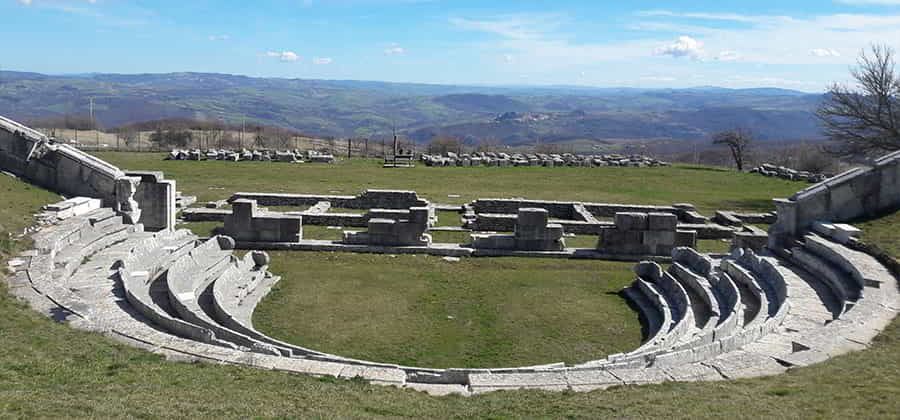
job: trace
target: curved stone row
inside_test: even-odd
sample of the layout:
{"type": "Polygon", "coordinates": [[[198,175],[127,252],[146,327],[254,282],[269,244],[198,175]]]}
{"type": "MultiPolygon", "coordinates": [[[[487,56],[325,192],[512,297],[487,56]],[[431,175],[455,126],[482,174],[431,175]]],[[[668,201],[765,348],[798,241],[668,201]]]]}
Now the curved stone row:
{"type": "Polygon", "coordinates": [[[224,236],[201,242],[187,231],[144,232],[141,225],[128,225],[110,209],[103,208],[46,226],[34,236],[35,249],[21,256],[25,262],[10,280],[12,292],[30,302],[33,307],[73,326],[103,333],[172,358],[204,360],[340,378],[360,377],[374,383],[408,387],[436,394],[456,393],[467,394],[505,389],[529,388],[584,391],[618,385],[675,381],[716,380],[781,373],[788,368],[818,362],[847,351],[863,348],[891,321],[900,306],[896,279],[874,258],[817,235],[807,235],[793,247],[768,256],[741,249],[719,260],[686,248],[675,249],[671,265],[664,271],[658,264],[647,262],[636,265],[637,280],[622,293],[635,304],[647,337],[638,349],[573,366],[560,363],[504,369],[432,369],[350,359],[282,342],[257,331],[252,324],[253,310],[279,279],[267,271],[268,256],[254,251],[238,259],[231,253],[235,242],[224,236]]]}

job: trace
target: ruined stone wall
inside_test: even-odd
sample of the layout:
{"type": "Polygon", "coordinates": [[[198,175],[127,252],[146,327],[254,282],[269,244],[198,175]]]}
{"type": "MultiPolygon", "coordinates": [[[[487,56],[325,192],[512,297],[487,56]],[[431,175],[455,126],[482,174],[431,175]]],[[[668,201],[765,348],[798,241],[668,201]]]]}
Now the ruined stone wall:
{"type": "Polygon", "coordinates": [[[503,214],[516,214],[520,208],[541,208],[547,210],[553,219],[558,219],[580,221],[588,221],[588,214],[596,218],[613,218],[617,212],[642,212],[646,213],[655,212],[663,212],[676,214],[680,212],[673,206],[662,206],[640,205],[597,203],[587,203],[518,199],[479,199],[472,202],[472,206],[476,213],[503,214]]]}
{"type": "MultiPolygon", "coordinates": [[[[81,196],[101,199],[103,206],[112,208],[124,216],[128,222],[137,223],[141,220],[141,209],[139,204],[134,198],[140,181],[140,177],[130,177],[118,168],[104,161],[65,144],[55,143],[41,133],[8,119],[0,117],[0,168],[22,178],[28,182],[69,197],[81,196]]],[[[153,212],[160,211],[164,214],[154,213],[144,216],[164,221],[146,227],[153,229],[170,229],[174,227],[174,215],[170,218],[165,215],[170,211],[174,213],[174,202],[169,209],[166,204],[146,203],[148,208],[154,207],[153,212]]]]}
{"type": "Polygon", "coordinates": [[[516,251],[565,251],[564,230],[561,224],[555,223],[549,223],[549,210],[541,208],[523,208],[518,210],[515,220],[514,234],[472,234],[472,246],[477,249],[494,249],[516,251]]]}
{"type": "Polygon", "coordinates": [[[331,214],[326,213],[324,214],[302,214],[304,225],[332,226],[351,227],[366,227],[370,218],[366,215],[350,214],[339,214],[335,213],[331,214]]]}
{"type": "Polygon", "coordinates": [[[616,213],[627,212],[654,213],[666,213],[679,214],[680,212],[676,207],[672,206],[633,205],[623,204],[593,203],[584,203],[584,207],[595,217],[610,218],[614,218],[616,213]]]}
{"type": "Polygon", "coordinates": [[[413,207],[427,206],[428,202],[419,198],[414,191],[376,190],[368,190],[357,196],[297,194],[286,194],[252,193],[240,192],[233,195],[229,200],[247,199],[256,201],[260,206],[311,206],[323,201],[330,202],[332,208],[361,209],[370,209],[374,208],[389,209],[407,209],[413,207]]]}
{"type": "MultiPolygon", "coordinates": [[[[467,224],[467,228],[474,231],[495,232],[512,232],[515,230],[517,214],[478,214],[477,217],[467,224]]],[[[600,233],[603,228],[612,226],[612,222],[602,222],[598,221],[592,222],[554,219],[553,222],[562,225],[567,233],[583,235],[595,235],[600,233]]]]}
{"type": "Polygon", "coordinates": [[[697,233],[691,230],[679,230],[677,216],[669,213],[650,213],[622,212],[615,215],[615,225],[604,229],[600,235],[597,249],[602,252],[612,254],[669,256],[676,247],[696,247],[697,233]]]}
{"type": "Polygon", "coordinates": [[[776,199],[777,221],[770,229],[770,246],[780,246],[786,240],[808,230],[815,221],[832,222],[845,222],[864,217],[873,217],[890,210],[900,207],[900,151],[887,155],[875,161],[871,168],[856,168],[803,190],[788,199],[776,199]]]}
{"type": "Polygon", "coordinates": [[[105,206],[114,206],[116,202],[116,180],[126,175],[117,168],[69,146],[61,144],[52,144],[44,137],[38,137],[32,133],[17,130],[15,126],[0,126],[0,166],[5,170],[25,179],[31,183],[67,196],[83,196],[102,199],[105,206]]]}
{"type": "Polygon", "coordinates": [[[515,216],[518,212],[520,208],[540,208],[548,211],[550,218],[558,219],[579,220],[580,215],[575,212],[573,202],[544,201],[540,200],[504,199],[478,199],[473,202],[472,206],[476,213],[480,214],[484,213],[493,214],[507,214],[515,216]]]}
{"type": "Polygon", "coordinates": [[[236,200],[233,204],[232,214],[225,217],[225,233],[239,242],[277,242],[292,243],[299,242],[302,238],[302,216],[295,216],[278,213],[268,213],[258,211],[256,202],[252,200],[236,200]]]}
{"type": "Polygon", "coordinates": [[[128,171],[127,176],[140,178],[141,182],[137,186],[134,198],[141,210],[141,214],[138,222],[143,224],[146,229],[152,231],[174,228],[176,217],[176,180],[165,180],[162,172],[140,171],[128,171]]]}

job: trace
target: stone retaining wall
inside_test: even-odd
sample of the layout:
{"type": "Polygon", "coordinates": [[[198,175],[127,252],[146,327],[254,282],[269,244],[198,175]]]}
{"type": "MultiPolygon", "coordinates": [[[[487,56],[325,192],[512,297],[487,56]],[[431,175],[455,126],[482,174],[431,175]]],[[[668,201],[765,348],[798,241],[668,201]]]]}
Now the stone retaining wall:
{"type": "Polygon", "coordinates": [[[472,202],[471,205],[476,214],[486,213],[491,214],[516,214],[520,208],[539,208],[546,209],[549,213],[551,218],[579,221],[587,221],[584,211],[575,208],[580,205],[591,215],[596,218],[611,218],[620,212],[662,212],[679,214],[680,210],[673,206],[630,205],[626,204],[590,203],[537,200],[517,199],[479,199],[472,202]]]}
{"type": "Polygon", "coordinates": [[[240,199],[256,200],[260,206],[312,206],[324,201],[330,202],[332,208],[361,209],[370,209],[374,208],[389,209],[407,209],[411,207],[420,207],[427,206],[428,202],[422,199],[413,191],[387,190],[380,190],[370,189],[357,196],[333,195],[291,194],[257,193],[238,192],[230,198],[229,202],[240,199]]]}
{"type": "Polygon", "coordinates": [[[40,133],[11,120],[0,117],[0,168],[24,179],[33,184],[69,197],[80,196],[101,199],[104,206],[113,208],[122,214],[130,223],[139,223],[147,219],[146,228],[153,230],[173,229],[174,225],[174,200],[175,188],[174,181],[168,181],[156,187],[149,186],[139,187],[144,176],[132,177],[113,165],[65,144],[57,143],[40,133]],[[156,197],[148,198],[152,189],[171,190],[172,199],[157,203],[156,197]]]}
{"type": "Polygon", "coordinates": [[[830,222],[845,222],[864,217],[874,217],[886,211],[900,207],[900,150],[876,160],[871,168],[856,168],[803,190],[786,199],[775,199],[778,217],[776,222],[770,229],[770,247],[777,247],[806,231],[817,221],[830,222]]]}

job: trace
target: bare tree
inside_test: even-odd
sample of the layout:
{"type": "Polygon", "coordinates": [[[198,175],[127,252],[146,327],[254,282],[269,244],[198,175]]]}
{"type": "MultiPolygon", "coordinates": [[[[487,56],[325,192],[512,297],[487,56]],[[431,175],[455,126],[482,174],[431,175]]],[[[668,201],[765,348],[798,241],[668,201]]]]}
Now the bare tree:
{"type": "Polygon", "coordinates": [[[743,171],[745,162],[746,162],[748,153],[753,141],[752,135],[747,130],[741,129],[735,129],[716,133],[713,137],[713,144],[727,146],[730,150],[733,159],[738,171],[743,171]]]}
{"type": "Polygon", "coordinates": [[[293,137],[293,133],[289,130],[281,128],[272,128],[272,137],[274,137],[279,148],[286,150],[290,148],[293,137]]]}
{"type": "Polygon", "coordinates": [[[838,84],[832,85],[823,103],[817,111],[817,115],[824,125],[824,134],[836,144],[828,149],[830,153],[846,157],[875,155],[900,149],[900,75],[895,70],[894,52],[889,46],[875,45],[871,47],[870,55],[863,51],[858,59],[858,67],[852,70],[851,74],[859,86],[852,88],[838,84]]]}
{"type": "Polygon", "coordinates": [[[435,154],[445,154],[448,152],[461,153],[463,143],[461,140],[455,137],[443,135],[440,135],[433,138],[428,144],[426,149],[428,153],[435,154]]]}
{"type": "Polygon", "coordinates": [[[491,152],[499,150],[501,143],[499,139],[491,137],[480,139],[476,145],[475,150],[477,152],[491,152]]]}
{"type": "Polygon", "coordinates": [[[206,147],[208,148],[213,147],[218,148],[222,148],[222,138],[224,137],[225,129],[224,125],[217,121],[215,122],[211,122],[208,129],[205,130],[206,136],[206,147]]]}

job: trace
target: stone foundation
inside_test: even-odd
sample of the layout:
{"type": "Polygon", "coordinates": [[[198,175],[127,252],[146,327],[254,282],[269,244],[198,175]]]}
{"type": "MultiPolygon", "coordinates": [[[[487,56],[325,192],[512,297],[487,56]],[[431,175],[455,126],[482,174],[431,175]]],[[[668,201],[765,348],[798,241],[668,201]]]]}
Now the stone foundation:
{"type": "Polygon", "coordinates": [[[597,251],[614,254],[653,255],[663,256],[670,255],[673,249],[677,247],[696,247],[697,231],[677,230],[678,219],[675,215],[667,213],[642,213],[628,212],[615,214],[615,226],[601,230],[597,251]]]}
{"type": "Polygon", "coordinates": [[[374,209],[370,212],[377,214],[388,215],[392,218],[373,218],[368,220],[368,232],[356,232],[348,231],[344,232],[343,242],[347,244],[379,246],[427,246],[431,244],[431,236],[426,233],[430,225],[429,208],[425,207],[413,207],[407,210],[396,210],[374,209]]]}
{"type": "Polygon", "coordinates": [[[302,237],[302,217],[277,213],[258,212],[256,201],[251,200],[237,200],[232,203],[232,214],[225,217],[225,233],[239,242],[280,242],[291,243],[300,241],[302,237]]]}
{"type": "Polygon", "coordinates": [[[549,223],[549,211],[541,208],[523,208],[518,210],[515,227],[515,233],[511,235],[479,234],[472,234],[473,249],[493,249],[527,251],[562,251],[566,248],[563,238],[564,231],[561,225],[554,223],[549,223]]]}

